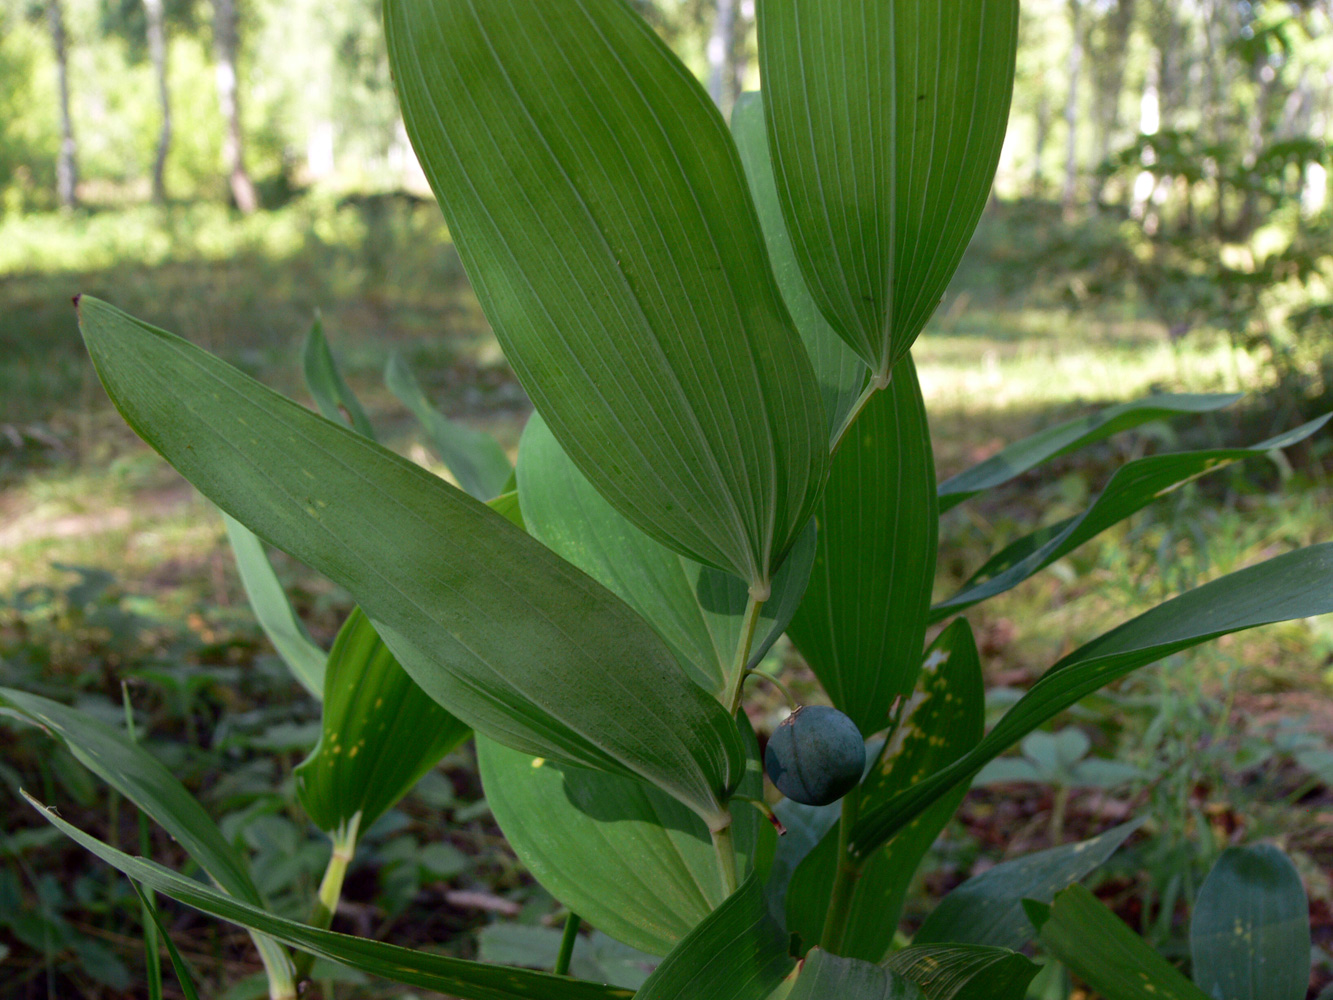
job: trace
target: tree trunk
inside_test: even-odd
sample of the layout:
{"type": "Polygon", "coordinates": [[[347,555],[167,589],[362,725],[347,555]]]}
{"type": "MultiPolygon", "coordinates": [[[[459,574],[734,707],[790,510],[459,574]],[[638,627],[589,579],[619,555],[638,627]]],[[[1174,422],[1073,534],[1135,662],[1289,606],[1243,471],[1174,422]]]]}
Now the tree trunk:
{"type": "Polygon", "coordinates": [[[733,60],[735,33],[735,0],[717,0],[717,10],[712,32],[707,47],[707,57],[709,65],[709,93],[725,114],[730,104],[734,78],[733,60]]]}
{"type": "Polygon", "coordinates": [[[77,148],[72,122],[68,77],[67,42],[61,0],[48,0],[47,10],[57,68],[61,126],[61,141],[57,163],[57,195],[59,204],[64,208],[73,208],[77,203],[77,148]]]}
{"type": "Polygon", "coordinates": [[[733,102],[744,92],[749,63],[748,50],[750,30],[754,24],[755,14],[755,0],[740,0],[740,5],[733,30],[733,44],[732,48],[733,60],[732,74],[733,84],[733,102]]]}
{"type": "Polygon", "coordinates": [[[247,214],[254,212],[259,206],[258,197],[245,164],[237,70],[238,44],[237,16],[234,0],[213,0],[214,16],[213,32],[217,82],[221,109],[225,122],[223,153],[229,172],[229,182],[233,199],[238,209],[247,214]]]}
{"type": "Polygon", "coordinates": [[[147,41],[157,83],[159,103],[161,111],[161,122],[152,178],[153,201],[164,203],[167,199],[164,177],[165,166],[172,138],[172,124],[167,69],[167,57],[164,6],[163,0],[143,0],[147,19],[147,41]]]}
{"type": "Polygon", "coordinates": [[[1065,173],[1061,199],[1063,212],[1067,221],[1072,218],[1076,202],[1077,188],[1077,142],[1078,92],[1083,59],[1083,13],[1081,0],[1068,0],[1068,7],[1072,37],[1067,67],[1068,89],[1064,114],[1067,130],[1065,173]]]}
{"type": "MultiPolygon", "coordinates": [[[[1138,0],[1118,0],[1113,10],[1106,17],[1104,42],[1100,55],[1100,72],[1095,74],[1098,81],[1097,99],[1098,151],[1099,162],[1105,163],[1114,151],[1114,144],[1121,125],[1121,103],[1124,87],[1128,46],[1138,0]]],[[[1104,180],[1099,172],[1095,185],[1094,201],[1101,203],[1104,180]]]]}
{"type": "Polygon", "coordinates": [[[1034,153],[1031,183],[1032,196],[1038,200],[1043,196],[1045,188],[1043,169],[1043,161],[1050,131],[1051,115],[1049,92],[1045,85],[1044,79],[1038,79],[1040,93],[1036,116],[1036,125],[1034,143],[1034,153]]]}

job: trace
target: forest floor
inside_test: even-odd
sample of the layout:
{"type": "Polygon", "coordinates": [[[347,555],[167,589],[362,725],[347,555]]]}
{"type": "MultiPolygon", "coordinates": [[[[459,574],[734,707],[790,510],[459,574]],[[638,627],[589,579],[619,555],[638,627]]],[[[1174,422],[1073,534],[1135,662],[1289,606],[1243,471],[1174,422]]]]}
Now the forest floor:
{"type": "MultiPolygon", "coordinates": [[[[278,844],[310,846],[291,802],[289,768],[305,754],[318,711],[281,673],[248,611],[216,513],[127,430],[104,397],[80,345],[70,296],[90,292],[213,350],[276,388],[305,402],[297,349],[316,309],[345,374],[390,446],[440,471],[407,413],[382,385],[388,355],[400,351],[443,412],[494,434],[512,454],[529,407],[486,325],[434,206],[401,195],[306,199],[243,221],[209,205],[133,209],[0,222],[0,684],[76,696],[110,717],[125,678],[155,746],[264,857],[278,844]]],[[[908,919],[921,915],[921,902],[998,859],[1145,814],[1147,827],[1111,867],[1101,893],[1167,953],[1181,949],[1184,906],[1218,852],[1230,842],[1275,837],[1303,869],[1323,955],[1314,985],[1333,979],[1333,620],[1319,619],[1245,633],[1147,669],[1060,719],[1093,737],[1092,753],[1133,763],[1143,777],[1119,788],[1058,790],[1042,785],[976,788],[938,846],[908,919]]],[[[1263,360],[1201,333],[1175,341],[1130,293],[1094,299],[1073,274],[1029,285],[1010,248],[1037,240],[1000,207],[992,212],[914,355],[927,401],[941,479],[1050,424],[1157,391],[1250,391],[1252,400],[1208,417],[1147,426],[1051,464],[944,517],[938,587],[942,597],[1006,542],[1085,508],[1118,465],[1145,452],[1255,442],[1299,421],[1291,404],[1270,394],[1263,360]]],[[[1284,550],[1333,538],[1333,440],[1327,434],[1281,461],[1257,460],[1182,488],[970,615],[981,645],[996,711],[1066,651],[1178,591],[1284,550]]],[[[436,872],[406,862],[402,847],[372,847],[348,886],[348,928],[418,943],[448,940],[451,952],[472,954],[474,929],[513,909],[530,922],[551,915],[553,902],[521,874],[488,817],[466,752],[447,760],[444,779],[409,798],[394,821],[420,840],[446,838],[463,860],[436,872]],[[460,904],[459,888],[484,893],[460,904]]],[[[44,995],[52,976],[68,978],[72,995],[117,997],[115,965],[139,967],[116,914],[125,892],[22,817],[0,832],[0,998],[44,995]],[[52,950],[50,926],[6,926],[4,901],[34,898],[70,933],[52,950]],[[70,971],[92,955],[104,962],[103,978],[70,971]]],[[[0,724],[0,780],[29,786],[103,824],[106,811],[85,777],[32,733],[0,724]]],[[[345,594],[281,555],[278,568],[317,639],[327,643],[349,603],[345,594]]],[[[239,940],[185,916],[176,924],[196,962],[219,979],[245,965],[239,940]]],[[[307,893],[324,862],[274,874],[280,901],[307,893]]],[[[799,687],[814,684],[790,649],[779,654],[799,687]]],[[[754,718],[771,726],[778,706],[759,701],[754,718]]]]}

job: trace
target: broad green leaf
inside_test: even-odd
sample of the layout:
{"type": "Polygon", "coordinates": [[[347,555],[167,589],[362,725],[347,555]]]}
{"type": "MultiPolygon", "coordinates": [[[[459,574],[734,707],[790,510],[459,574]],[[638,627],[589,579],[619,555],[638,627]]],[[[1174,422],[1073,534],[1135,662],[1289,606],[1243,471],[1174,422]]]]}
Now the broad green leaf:
{"type": "Polygon", "coordinates": [[[1075,884],[1057,895],[1051,905],[1029,902],[1025,908],[1043,946],[1105,1000],[1208,1000],[1207,996],[1150,947],[1085,887],[1075,884]]]}
{"type": "Polygon", "coordinates": [[[761,591],[812,513],[827,469],[827,432],[814,372],[778,290],[734,145],[715,106],[691,74],[625,0],[385,0],[386,37],[405,124],[479,300],[522,384],[573,461],[618,510],[654,538],[698,560],[733,572],[761,591]]]}
{"type": "MultiPolygon", "coordinates": [[[[63,744],[88,769],[130,801],[168,833],[195,862],[229,895],[261,909],[264,905],[244,857],[235,850],[199,802],[166,767],[126,735],[78,711],[47,699],[8,688],[0,688],[0,705],[39,726],[63,744]]],[[[270,977],[290,978],[291,960],[274,941],[257,932],[252,938],[270,977]]]]}
{"type": "Polygon", "coordinates": [[[973,497],[1001,485],[1044,463],[1143,424],[1183,414],[1201,414],[1228,407],[1244,397],[1240,394],[1162,394],[1106,408],[1096,413],[1048,428],[1008,446],[982,462],[942,482],[938,489],[941,513],[973,497]]]}
{"type": "MultiPolygon", "coordinates": [[[[953,762],[981,739],[985,720],[984,685],[978,652],[968,622],[960,617],[938,637],[927,652],[916,691],[903,709],[901,721],[879,760],[872,767],[861,785],[862,809],[879,802],[953,762]]],[[[839,954],[872,962],[880,962],[892,945],[911,880],[922,859],[962,802],[966,788],[953,788],[864,862],[853,893],[839,954]]],[[[787,927],[809,947],[821,940],[838,861],[838,830],[830,830],[794,874],[787,898],[787,927]]]]}
{"type": "Polygon", "coordinates": [[[1227,1000],[1304,1000],[1310,979],[1311,934],[1309,906],[1300,875],[1284,853],[1271,845],[1262,844],[1251,847],[1231,847],[1221,854],[1200,890],[1192,914],[1190,936],[1193,977],[1199,988],[1212,997],[1227,1000]]]}
{"type": "Polygon", "coordinates": [[[615,596],[487,507],[407,460],[291,402],[190,344],[85,296],[81,301],[82,330],[104,386],[127,422],[206,496],[261,536],[348,589],[406,671],[429,695],[474,729],[529,752],[649,780],[708,818],[720,816],[722,800],[744,773],[744,750],[735,723],[715,700],[685,678],[658,635],[615,596]]]}
{"type": "Polygon", "coordinates": [[[1028,987],[1041,968],[1025,957],[1007,949],[970,945],[936,945],[923,947],[915,946],[892,953],[886,960],[885,965],[919,987],[926,1000],[1025,1000],[1028,987]]]}
{"type": "Polygon", "coordinates": [[[1019,7],[1017,0],[976,0],[964,9],[934,0],[822,0],[818,3],[760,0],[757,23],[770,149],[782,208],[806,282],[827,320],[876,373],[885,378],[910,347],[939,302],[972,235],[990,190],[1006,129],[1013,84],[1019,7]]]}
{"type": "Polygon", "coordinates": [[[374,441],[375,432],[364,410],[339,371],[323,331],[321,318],[317,317],[308,332],[302,351],[303,372],[307,386],[321,414],[334,422],[348,422],[357,432],[374,441]]]}
{"type": "Polygon", "coordinates": [[[841,804],[837,802],[821,806],[810,806],[784,797],[772,808],[787,832],[778,839],[772,868],[765,889],[770,912],[784,929],[786,925],[786,899],[792,877],[799,866],[838,823],[841,815],[841,804]]]}
{"type": "Polygon", "coordinates": [[[851,852],[861,856],[885,842],[948,789],[975,776],[984,765],[1079,699],[1144,665],[1218,637],[1257,626],[1333,612],[1333,542],[1291,552],[1228,575],[1172,599],[1075,650],[1051,667],[1001,719],[976,748],[950,767],[914,785],[862,815],[852,835],[851,852]]]}
{"type": "MultiPolygon", "coordinates": [[[[644,783],[582,768],[564,767],[478,738],[478,763],[488,804],[512,848],[533,876],[564,905],[613,937],[650,954],[665,955],[726,898],[708,828],[688,809],[644,783]]],[[[733,808],[738,868],[742,874],[750,869],[762,837],[771,853],[772,829],[756,811],[739,802],[733,808]]],[[[739,793],[758,798],[763,790],[757,743],[747,727],[746,739],[751,748],[750,766],[739,793]]]]}
{"type": "Polygon", "coordinates": [[[236,562],[241,581],[249,603],[261,627],[281,659],[301,684],[317,699],[323,698],[327,654],[311,637],[304,624],[296,614],[274,571],[261,541],[250,530],[223,511],[221,515],[236,562]]]}
{"type": "Polygon", "coordinates": [[[1060,891],[1098,869],[1141,825],[1141,821],[1127,822],[1086,841],[1062,845],[1003,862],[966,881],[947,895],[926,919],[912,941],[917,945],[957,943],[1018,950],[1033,938],[1032,928],[1023,918],[1023,900],[1047,903],[1060,891]]]}
{"type": "Polygon", "coordinates": [[[931,621],[941,620],[950,614],[1007,591],[1109,527],[1136,512],[1182,484],[1246,458],[1261,456],[1304,440],[1325,425],[1331,417],[1327,415],[1249,448],[1219,449],[1153,456],[1133,461],[1118,469],[1101,495],[1083,514],[1041,529],[1014,542],[989,560],[956,594],[931,608],[931,621]]]}
{"type": "Polygon", "coordinates": [[[193,908],[266,935],[307,952],[398,983],[442,992],[466,1000],[630,1000],[632,991],[542,973],[488,965],[315,928],[265,912],[258,907],[222,893],[153,862],[125,854],[78,829],[25,793],[25,798],[53,825],[105,862],[141,884],[193,908]]]}
{"type": "Polygon", "coordinates": [[[936,558],[938,525],[933,460],[923,401],[913,365],[909,356],[897,368],[889,388],[875,394],[849,430],[835,458],[825,494],[817,510],[818,549],[805,596],[788,629],[789,636],[814,671],[835,706],[850,716],[867,736],[886,728],[893,700],[912,692],[919,671],[936,558]]]}
{"type": "MultiPolygon", "coordinates": [[[[526,528],[536,538],[616,593],[653,626],[695,682],[715,694],[722,690],[734,665],[749,589],[739,578],[699,563],[662,546],[621,516],[593,487],[564,452],[539,414],[533,413],[522,435],[518,468],[519,494],[526,528]]],[[[802,597],[815,553],[816,529],[812,521],[775,575],[770,597],[763,607],[748,663],[756,665],[785,629],[802,597]]]]}
{"type": "Polygon", "coordinates": [[[321,738],[307,759],[295,769],[296,787],[303,806],[314,824],[331,836],[368,828],[446,754],[468,737],[469,729],[432,700],[403,670],[359,608],[355,608],[341,628],[328,659],[321,738]]]}
{"type": "Polygon", "coordinates": [[[781,292],[813,364],[828,419],[831,441],[838,437],[867,381],[869,373],[867,366],[827,322],[805,284],[780,205],[770,157],[761,92],[742,94],[732,110],[731,126],[765,238],[770,259],[781,292]]]}
{"type": "Polygon", "coordinates": [[[785,939],[767,912],[760,878],[752,874],[741,887],[699,924],[670,953],[635,995],[635,1000],[680,1000],[689,996],[713,1000],[763,1000],[782,982],[794,963],[787,955],[785,939]]]}
{"type": "Polygon", "coordinates": [[[495,440],[485,433],[446,418],[432,406],[403,357],[396,352],[388,359],[384,379],[387,387],[413,414],[426,431],[437,454],[462,488],[475,498],[486,501],[505,492],[513,467],[504,451],[495,440]]]}
{"type": "Polygon", "coordinates": [[[816,949],[806,958],[787,1000],[917,1000],[921,1000],[922,994],[914,984],[892,971],[857,959],[838,956],[816,949]]]}

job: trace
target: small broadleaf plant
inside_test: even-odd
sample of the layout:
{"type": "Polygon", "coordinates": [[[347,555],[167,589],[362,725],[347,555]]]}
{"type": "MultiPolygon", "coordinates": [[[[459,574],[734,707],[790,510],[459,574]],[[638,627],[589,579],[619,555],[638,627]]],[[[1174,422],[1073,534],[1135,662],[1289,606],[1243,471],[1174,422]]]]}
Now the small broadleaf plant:
{"type": "MultiPolygon", "coordinates": [[[[1063,656],[985,733],[984,687],[966,609],[1011,588],[1184,481],[1313,435],[1320,420],[1251,447],[1153,456],[1126,465],[1085,513],[1002,548],[954,595],[931,605],[940,513],[1051,459],[1146,421],[1221,408],[1234,396],[1157,396],[1050,429],[941,484],[936,482],[927,415],[910,353],[960,260],[989,194],[1006,127],[1015,63],[1019,0],[760,0],[757,15],[763,91],[738,102],[731,124],[626,0],[384,0],[385,34],[406,127],[481,304],[535,409],[512,472],[494,443],[433,413],[403,363],[390,362],[390,386],[422,419],[462,490],[380,446],[316,331],[304,365],[322,416],[276,394],[204,351],[87,296],[78,303],[81,331],[106,392],[131,426],[226,514],[248,589],[276,647],[324,706],[323,736],[297,777],[303,805],[331,839],[330,870],[306,924],[269,913],[237,857],[178,781],[112,730],[81,729],[35,697],[4,691],[9,710],[44,725],[194,853],[217,889],[116,851],[43,808],[43,817],[144,887],[251,929],[264,954],[273,998],[294,997],[310,955],[467,999],[864,997],[1021,997],[1038,967],[1018,951],[1034,940],[1089,980],[1117,984],[1121,960],[1079,942],[1105,919],[1074,887],[1131,831],[1013,861],[944,899],[907,949],[895,935],[911,877],[976,774],[1082,697],[1146,664],[1235,630],[1333,612],[1333,544],[1291,551],[1184,593],[1063,656]],[[359,831],[470,731],[489,804],[517,855],[573,916],[551,973],[418,952],[327,930],[359,831]],[[836,803],[778,805],[770,826],[758,749],[743,710],[747,675],[783,632],[814,671],[836,713],[805,713],[799,753],[819,758],[821,721],[839,726],[836,803]],[[287,551],[348,591],[358,605],[329,655],[311,643],[264,564],[263,542],[287,551]],[[567,976],[580,920],[662,961],[635,989],[567,976]],[[849,730],[871,747],[864,766],[844,753],[849,730]]],[[[1232,859],[1234,871],[1281,882],[1284,930],[1258,926],[1248,940],[1293,946],[1291,879],[1267,855],[1232,859]]],[[[1164,961],[1143,959],[1131,972],[1183,997],[1189,982],[1164,961]]],[[[818,803],[830,787],[813,771],[786,785],[818,803]]]]}

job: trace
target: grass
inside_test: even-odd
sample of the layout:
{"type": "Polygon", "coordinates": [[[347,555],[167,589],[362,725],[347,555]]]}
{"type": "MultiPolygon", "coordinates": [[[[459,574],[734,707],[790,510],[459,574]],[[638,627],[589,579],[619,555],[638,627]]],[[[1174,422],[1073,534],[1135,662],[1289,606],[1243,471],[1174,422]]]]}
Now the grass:
{"type": "MultiPolygon", "coordinates": [[[[118,678],[129,676],[156,749],[189,774],[232,828],[245,829],[258,814],[296,824],[278,837],[309,843],[292,804],[290,771],[313,713],[268,655],[246,606],[215,513],[126,430],[103,396],[80,346],[69,297],[92,292],[214,351],[302,401],[297,349],[316,308],[348,378],[390,444],[426,465],[433,458],[380,377],[390,351],[402,351],[441,410],[489,431],[513,452],[528,408],[476,304],[435,205],[402,194],[338,198],[311,195],[247,220],[205,204],[9,219],[0,228],[0,601],[0,682],[70,691],[112,713],[118,678]],[[90,599],[71,589],[88,580],[70,565],[109,571],[90,599]]],[[[1017,214],[993,212],[915,353],[933,424],[939,475],[947,476],[1042,426],[1153,391],[1269,390],[1263,361],[1204,334],[1174,341],[1129,293],[1095,299],[1079,292],[1077,279],[1050,272],[1029,286],[1008,248],[1036,238],[1017,214]]],[[[1271,805],[1294,780],[1286,763],[1260,773],[1199,756],[1220,731],[1262,740],[1258,706],[1319,705],[1333,692],[1333,623],[1312,620],[1246,633],[1152,669],[1078,718],[1104,731],[1101,753],[1118,747],[1195,777],[1169,797],[1150,787],[1138,792],[1175,855],[1136,855],[1130,892],[1169,911],[1144,914],[1143,927],[1171,927],[1169,882],[1200,867],[1225,839],[1214,827],[1219,802],[1253,806],[1239,822],[1253,835],[1284,834],[1311,876],[1311,894],[1332,900],[1333,841],[1306,829],[1302,809],[1327,807],[1328,791],[1294,809],[1271,805]]],[[[1333,538],[1333,494],[1324,472],[1333,456],[1327,440],[1317,439],[1291,466],[1254,461],[1178,491],[970,615],[993,682],[1021,686],[1080,642],[1180,590],[1289,548],[1333,538]]],[[[377,918],[362,933],[398,930],[414,941],[453,939],[465,954],[480,917],[442,904],[442,885],[461,878],[517,899],[533,917],[551,911],[550,899],[524,879],[487,823],[474,773],[463,756],[446,768],[449,788],[400,810],[402,827],[422,839],[448,836],[479,868],[438,880],[376,847],[349,883],[349,897],[377,918]]],[[[1150,426],[1053,464],[946,516],[938,586],[942,595],[960,584],[998,545],[1085,507],[1117,466],[1147,450],[1257,441],[1292,422],[1260,404],[1178,424],[1150,426]]],[[[959,869],[1015,822],[1043,830],[1051,803],[1037,794],[995,802],[975,795],[943,849],[942,871],[959,869]]],[[[72,762],[0,725],[0,775],[11,785],[38,774],[49,796],[99,816],[72,762]]],[[[294,562],[278,557],[278,567],[317,636],[327,644],[348,598],[294,562]]],[[[209,974],[219,976],[246,960],[243,942],[187,917],[180,931],[209,974]]],[[[102,876],[98,908],[58,898],[107,941],[124,895],[102,876]]],[[[68,970],[74,945],[41,959],[85,995],[116,995],[68,970]]],[[[1073,799],[1073,829],[1110,822],[1086,795],[1073,799]]],[[[296,896],[314,874],[298,867],[276,894],[296,896]]],[[[36,878],[0,888],[28,899],[41,888],[36,878]]],[[[1333,738],[1333,712],[1309,724],[1333,738]]],[[[11,995],[38,995],[37,975],[11,995]]],[[[35,938],[10,945],[39,956],[35,938]]]]}

